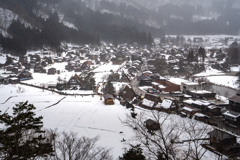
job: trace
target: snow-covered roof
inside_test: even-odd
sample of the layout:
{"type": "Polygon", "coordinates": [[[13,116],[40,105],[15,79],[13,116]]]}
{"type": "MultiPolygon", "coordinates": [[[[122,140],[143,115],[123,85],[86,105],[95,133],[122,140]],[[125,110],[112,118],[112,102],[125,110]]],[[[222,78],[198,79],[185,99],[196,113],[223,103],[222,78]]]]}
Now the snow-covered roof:
{"type": "Polygon", "coordinates": [[[185,102],[183,103],[191,104],[195,101],[191,99],[189,99],[182,102],[185,102]]]}
{"type": "Polygon", "coordinates": [[[156,82],[152,82],[153,85],[160,85],[156,82]]]}
{"type": "Polygon", "coordinates": [[[194,82],[182,82],[183,84],[190,85],[200,85],[198,83],[194,82]]]}
{"type": "Polygon", "coordinates": [[[194,116],[200,117],[204,117],[206,115],[199,113],[195,113],[194,116]]]}
{"type": "Polygon", "coordinates": [[[159,88],[162,89],[166,88],[166,87],[162,85],[158,85],[159,88]]]}
{"type": "Polygon", "coordinates": [[[150,71],[144,71],[143,74],[147,73],[152,74],[152,72],[150,71]]]}
{"type": "Polygon", "coordinates": [[[218,108],[218,107],[214,105],[212,105],[208,106],[209,109],[213,109],[218,108]]]}
{"type": "Polygon", "coordinates": [[[169,109],[171,106],[173,102],[172,101],[168,99],[164,99],[162,103],[162,107],[166,109],[169,109]]]}
{"type": "Polygon", "coordinates": [[[186,98],[191,98],[193,96],[185,94],[184,94],[182,95],[186,98]]]}
{"type": "Polygon", "coordinates": [[[183,107],[182,110],[190,111],[190,112],[194,111],[194,109],[187,107],[183,107]]]}
{"type": "Polygon", "coordinates": [[[193,90],[191,91],[192,93],[203,94],[208,93],[212,93],[212,92],[204,90],[193,90]]]}
{"type": "Polygon", "coordinates": [[[147,107],[152,107],[154,104],[154,102],[147,99],[143,99],[142,105],[149,106],[147,107]]]}
{"type": "Polygon", "coordinates": [[[235,118],[238,118],[240,115],[240,113],[229,110],[230,111],[226,111],[224,114],[223,112],[223,115],[235,118]]]}
{"type": "Polygon", "coordinates": [[[194,116],[199,117],[209,117],[201,113],[195,113],[194,116]]]}

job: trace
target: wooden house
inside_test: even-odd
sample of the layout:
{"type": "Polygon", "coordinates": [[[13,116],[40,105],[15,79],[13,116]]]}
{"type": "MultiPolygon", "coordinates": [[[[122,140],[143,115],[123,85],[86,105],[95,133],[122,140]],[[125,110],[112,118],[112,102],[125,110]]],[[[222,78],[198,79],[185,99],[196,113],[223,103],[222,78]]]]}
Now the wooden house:
{"type": "Polygon", "coordinates": [[[120,79],[120,82],[123,82],[130,83],[131,81],[130,75],[129,77],[127,74],[123,73],[120,79]]]}
{"type": "Polygon", "coordinates": [[[82,87],[82,82],[80,81],[82,81],[80,77],[76,74],[70,78],[67,83],[68,88],[74,87],[77,86],[82,87]]]}
{"type": "Polygon", "coordinates": [[[146,93],[144,97],[144,98],[152,101],[156,103],[161,102],[162,102],[161,97],[160,99],[159,95],[152,94],[148,93],[146,93]]]}
{"type": "Polygon", "coordinates": [[[214,129],[214,130],[208,133],[210,140],[210,146],[214,148],[219,152],[229,155],[229,154],[233,155],[234,154],[239,153],[240,146],[239,145],[237,142],[237,138],[236,136],[226,132],[222,131],[223,130],[214,129]]]}
{"type": "Polygon", "coordinates": [[[151,109],[153,107],[158,103],[161,103],[162,102],[160,97],[159,96],[159,95],[152,94],[148,93],[146,93],[142,101],[141,106],[146,107],[151,109]]]}
{"type": "Polygon", "coordinates": [[[34,67],[34,72],[37,73],[46,73],[46,69],[43,68],[43,66],[39,65],[35,66],[34,67]]]}
{"type": "Polygon", "coordinates": [[[165,78],[161,77],[159,77],[161,78],[154,81],[159,84],[159,91],[162,92],[171,92],[180,91],[180,85],[178,85],[166,80],[165,78]]]}
{"type": "Polygon", "coordinates": [[[49,70],[48,68],[48,73],[46,74],[51,75],[57,74],[56,73],[56,68],[50,68],[49,70]]]}
{"type": "Polygon", "coordinates": [[[114,105],[114,99],[113,95],[108,94],[104,94],[104,101],[105,105],[114,105]]]}
{"type": "Polygon", "coordinates": [[[216,93],[210,92],[211,91],[201,90],[193,90],[191,91],[187,91],[187,94],[190,95],[195,98],[200,99],[215,99],[216,93]]]}
{"type": "Polygon", "coordinates": [[[120,75],[117,73],[112,73],[114,74],[110,74],[108,78],[108,80],[110,80],[112,82],[119,82],[120,80],[120,75]]]}
{"type": "Polygon", "coordinates": [[[153,131],[161,129],[160,128],[160,127],[159,123],[151,119],[146,119],[148,120],[144,121],[145,126],[148,130],[153,131]]]}
{"type": "Polygon", "coordinates": [[[13,78],[9,78],[9,83],[13,84],[17,84],[19,81],[20,80],[16,77],[11,77],[13,78]]]}
{"type": "Polygon", "coordinates": [[[177,111],[178,108],[174,100],[174,99],[169,98],[165,98],[162,102],[157,103],[157,105],[153,106],[156,108],[161,110],[162,111],[169,112],[173,111],[177,111]]]}
{"type": "Polygon", "coordinates": [[[202,113],[205,113],[203,114],[207,113],[208,109],[208,105],[209,106],[212,104],[210,102],[201,100],[195,100],[189,99],[182,102],[184,103],[182,104],[186,105],[196,108],[200,109],[202,113]]]}
{"type": "Polygon", "coordinates": [[[222,114],[226,122],[227,122],[232,125],[239,127],[240,127],[240,113],[239,112],[231,111],[233,110],[229,110],[227,111],[222,114]]]}
{"type": "Polygon", "coordinates": [[[211,105],[206,108],[208,108],[207,113],[207,115],[211,117],[216,116],[220,116],[221,114],[221,107],[215,106],[216,105],[211,105]]]}
{"type": "Polygon", "coordinates": [[[153,80],[154,81],[160,79],[160,75],[158,73],[154,73],[150,76],[153,80]]]}
{"type": "Polygon", "coordinates": [[[194,119],[195,119],[202,122],[208,123],[208,121],[210,117],[201,113],[195,113],[194,115],[194,119]]]}
{"type": "Polygon", "coordinates": [[[6,71],[12,71],[13,67],[12,65],[9,65],[5,67],[6,71]]]}
{"type": "Polygon", "coordinates": [[[196,113],[200,113],[201,111],[202,110],[192,107],[188,106],[184,106],[182,109],[182,111],[187,117],[192,118],[192,116],[196,113]]]}
{"type": "Polygon", "coordinates": [[[236,112],[240,112],[240,94],[238,94],[234,96],[229,98],[229,109],[236,112]]]}
{"type": "Polygon", "coordinates": [[[17,76],[20,81],[26,80],[33,79],[32,74],[30,72],[26,71],[25,71],[21,73],[17,76]]]}
{"type": "Polygon", "coordinates": [[[143,72],[143,75],[149,77],[152,75],[152,72],[148,70],[147,70],[143,72]]]}
{"type": "Polygon", "coordinates": [[[27,62],[26,62],[22,64],[24,65],[22,66],[24,66],[26,70],[29,70],[31,68],[31,64],[27,62]]]}
{"type": "Polygon", "coordinates": [[[89,61],[85,61],[81,66],[81,70],[89,70],[91,66],[91,62],[89,61]]]}
{"type": "Polygon", "coordinates": [[[47,67],[48,63],[49,62],[43,61],[42,60],[41,64],[43,67],[47,67]]]}
{"type": "Polygon", "coordinates": [[[128,71],[130,73],[134,73],[138,71],[137,67],[133,66],[129,68],[128,71]]]}
{"type": "Polygon", "coordinates": [[[152,84],[152,79],[150,77],[143,75],[142,75],[136,79],[139,81],[140,81],[139,84],[141,86],[151,86],[152,84]]]}
{"type": "Polygon", "coordinates": [[[15,67],[12,68],[12,73],[18,74],[19,72],[19,68],[15,67]]]}
{"type": "Polygon", "coordinates": [[[187,93],[187,91],[198,90],[200,89],[200,85],[198,83],[194,82],[181,82],[181,84],[180,88],[183,93],[187,93]]]}
{"type": "Polygon", "coordinates": [[[132,88],[128,85],[127,84],[123,90],[123,94],[122,97],[124,100],[129,102],[133,100],[132,99],[136,96],[136,94],[132,88]]]}

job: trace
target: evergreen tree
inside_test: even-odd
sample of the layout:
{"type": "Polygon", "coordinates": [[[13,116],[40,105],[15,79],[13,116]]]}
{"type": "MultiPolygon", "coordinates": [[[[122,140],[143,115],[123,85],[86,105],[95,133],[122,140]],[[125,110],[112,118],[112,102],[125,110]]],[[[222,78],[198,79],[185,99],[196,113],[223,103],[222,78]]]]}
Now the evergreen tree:
{"type": "Polygon", "coordinates": [[[44,132],[42,129],[43,125],[42,121],[43,117],[42,116],[36,117],[34,116],[36,115],[33,111],[35,108],[33,104],[29,104],[26,100],[26,102],[21,102],[14,107],[13,108],[13,114],[11,115],[5,113],[0,116],[0,121],[5,127],[0,130],[0,148],[1,158],[11,160],[23,160],[44,157],[52,153],[53,149],[51,144],[47,142],[46,138],[43,136],[44,132]]]}
{"type": "Polygon", "coordinates": [[[105,84],[104,92],[105,94],[109,93],[107,94],[115,95],[115,89],[112,83],[110,83],[112,82],[108,80],[106,86],[105,84]]]}
{"type": "Polygon", "coordinates": [[[151,33],[148,33],[148,38],[147,36],[148,40],[148,45],[153,45],[151,44],[155,41],[154,40],[152,36],[151,33]]]}
{"type": "Polygon", "coordinates": [[[194,57],[193,52],[194,51],[190,50],[187,58],[189,62],[190,61],[193,61],[194,57]]]}
{"type": "Polygon", "coordinates": [[[140,144],[139,144],[135,146],[131,145],[131,147],[127,152],[123,154],[123,157],[119,157],[119,160],[145,160],[145,157],[142,153],[142,149],[140,148],[140,144]]]}
{"type": "Polygon", "coordinates": [[[5,66],[9,65],[14,62],[12,60],[10,57],[9,58],[7,54],[6,59],[5,66]]]}
{"type": "Polygon", "coordinates": [[[205,49],[201,47],[200,47],[198,52],[201,57],[202,57],[202,60],[204,63],[206,54],[205,52],[205,49]]]}

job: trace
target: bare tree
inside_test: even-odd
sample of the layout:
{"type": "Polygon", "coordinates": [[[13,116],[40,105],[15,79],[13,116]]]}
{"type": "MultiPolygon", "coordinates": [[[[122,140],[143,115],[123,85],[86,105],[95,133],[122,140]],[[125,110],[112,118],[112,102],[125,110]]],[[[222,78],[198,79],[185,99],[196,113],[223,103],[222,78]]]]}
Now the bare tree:
{"type": "Polygon", "coordinates": [[[105,160],[110,160],[113,158],[110,154],[111,149],[107,149],[103,147],[96,146],[97,141],[99,140],[99,136],[93,137],[95,138],[90,138],[84,137],[78,138],[77,134],[72,132],[69,133],[65,132],[59,132],[55,129],[56,130],[48,130],[47,132],[47,136],[53,147],[55,151],[55,156],[48,157],[47,159],[54,160],[105,160]]]}
{"type": "Polygon", "coordinates": [[[19,86],[18,87],[16,91],[18,93],[24,93],[25,91],[25,89],[23,87],[19,86]]]}
{"type": "Polygon", "coordinates": [[[151,114],[141,113],[137,116],[136,120],[129,115],[127,115],[127,119],[122,123],[133,129],[135,134],[132,140],[133,143],[140,143],[142,147],[144,155],[145,155],[150,159],[158,159],[158,160],[162,159],[166,160],[179,159],[187,159],[191,160],[194,159],[201,160],[205,154],[206,150],[202,147],[202,143],[206,140],[207,133],[212,128],[207,125],[201,122],[187,118],[183,119],[177,115],[171,115],[161,112],[153,111],[151,114]],[[150,118],[159,124],[159,130],[149,130],[144,122],[150,118]]]}
{"type": "Polygon", "coordinates": [[[128,126],[134,129],[135,135],[133,139],[133,141],[137,141],[138,143],[142,144],[143,149],[148,158],[153,159],[164,159],[168,160],[171,159],[175,159],[179,150],[180,150],[183,145],[175,143],[179,141],[179,138],[183,132],[183,130],[179,128],[178,128],[176,123],[171,123],[172,119],[170,118],[168,114],[155,112],[152,112],[152,117],[159,125],[159,130],[153,131],[148,131],[148,130],[145,126],[145,120],[150,116],[148,116],[144,113],[140,113],[140,115],[135,119],[128,115],[126,120],[122,122],[128,126]]]}
{"type": "Polygon", "coordinates": [[[208,137],[207,133],[211,131],[212,129],[212,127],[204,123],[199,122],[193,119],[187,119],[187,122],[186,120],[181,124],[184,128],[185,132],[184,136],[185,142],[184,140],[181,142],[184,142],[188,144],[188,149],[189,150],[185,151],[186,160],[187,158],[191,159],[198,160],[202,159],[205,154],[207,150],[203,147],[202,148],[202,144],[206,143],[208,139],[208,137]]]}

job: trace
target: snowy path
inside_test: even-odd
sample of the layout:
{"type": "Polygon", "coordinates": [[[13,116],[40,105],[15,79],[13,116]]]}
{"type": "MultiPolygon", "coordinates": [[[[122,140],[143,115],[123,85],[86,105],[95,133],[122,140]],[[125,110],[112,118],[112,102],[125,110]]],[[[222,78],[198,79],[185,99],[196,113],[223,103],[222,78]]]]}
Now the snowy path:
{"type": "Polygon", "coordinates": [[[4,104],[10,100],[11,98],[16,97],[18,96],[12,96],[8,98],[5,102],[1,103],[0,104],[4,104]]]}
{"type": "MultiPolygon", "coordinates": [[[[63,98],[59,100],[59,101],[54,104],[47,107],[43,109],[42,110],[46,109],[56,105],[62,101],[62,100],[66,98],[67,97],[63,97],[63,98]]],[[[41,111],[41,110],[40,110],[40,111],[41,111]]]]}

